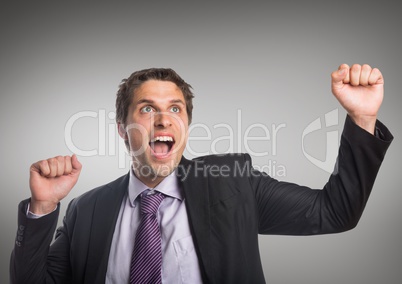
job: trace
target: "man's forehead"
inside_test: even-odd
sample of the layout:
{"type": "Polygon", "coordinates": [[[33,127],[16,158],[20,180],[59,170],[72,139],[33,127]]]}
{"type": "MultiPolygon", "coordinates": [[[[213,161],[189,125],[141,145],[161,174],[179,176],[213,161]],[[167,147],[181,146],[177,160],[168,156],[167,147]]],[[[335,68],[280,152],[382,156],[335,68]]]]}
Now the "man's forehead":
{"type": "Polygon", "coordinates": [[[173,101],[180,102],[184,103],[184,96],[181,90],[175,83],[168,81],[148,80],[140,85],[134,92],[133,101],[134,103],[149,102],[169,102],[173,101]]]}

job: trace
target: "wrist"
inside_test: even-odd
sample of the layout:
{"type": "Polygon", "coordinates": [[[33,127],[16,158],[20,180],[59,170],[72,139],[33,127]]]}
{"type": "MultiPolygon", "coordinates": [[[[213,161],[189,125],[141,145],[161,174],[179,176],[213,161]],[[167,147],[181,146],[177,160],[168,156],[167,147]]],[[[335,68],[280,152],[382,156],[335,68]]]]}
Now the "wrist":
{"type": "Polygon", "coordinates": [[[360,115],[354,116],[355,115],[350,115],[351,118],[354,123],[360,127],[373,135],[374,135],[377,118],[376,116],[364,116],[360,115]]]}
{"type": "Polygon", "coordinates": [[[57,207],[58,203],[50,202],[46,201],[37,201],[32,198],[31,199],[29,206],[29,210],[32,214],[37,215],[45,215],[50,213],[54,211],[57,207]]]}

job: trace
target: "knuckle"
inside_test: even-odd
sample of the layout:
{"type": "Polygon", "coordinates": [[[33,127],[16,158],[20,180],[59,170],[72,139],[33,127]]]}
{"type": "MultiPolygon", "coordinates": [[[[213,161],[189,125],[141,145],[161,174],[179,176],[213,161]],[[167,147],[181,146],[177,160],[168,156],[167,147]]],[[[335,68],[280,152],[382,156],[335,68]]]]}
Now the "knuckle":
{"type": "Polygon", "coordinates": [[[67,156],[63,157],[63,160],[67,166],[68,165],[71,164],[71,157],[70,156],[67,156]]]}
{"type": "Polygon", "coordinates": [[[72,168],[71,158],[70,157],[66,157],[65,170],[66,174],[67,173],[71,172],[72,168]]]}
{"type": "Polygon", "coordinates": [[[50,166],[56,165],[57,164],[57,160],[54,156],[54,158],[49,158],[47,161],[50,166]]]}
{"type": "Polygon", "coordinates": [[[360,70],[361,69],[361,65],[359,64],[353,64],[351,68],[353,72],[354,70],[355,72],[360,70]]]}
{"type": "Polygon", "coordinates": [[[46,160],[42,160],[38,162],[37,163],[37,168],[41,173],[45,174],[45,175],[49,173],[50,169],[49,162],[46,160]]]}
{"type": "Polygon", "coordinates": [[[57,162],[61,163],[64,162],[64,157],[62,156],[57,156],[54,158],[58,161],[57,162]]]}

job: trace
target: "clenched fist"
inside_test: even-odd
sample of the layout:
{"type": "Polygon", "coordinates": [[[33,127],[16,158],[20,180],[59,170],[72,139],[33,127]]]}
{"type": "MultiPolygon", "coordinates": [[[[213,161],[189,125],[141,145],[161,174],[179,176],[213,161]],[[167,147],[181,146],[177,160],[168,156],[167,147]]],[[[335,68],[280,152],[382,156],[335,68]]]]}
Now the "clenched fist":
{"type": "Polygon", "coordinates": [[[68,194],[76,183],[80,174],[82,166],[75,155],[71,156],[59,156],[39,161],[31,165],[30,170],[30,184],[31,196],[30,211],[36,214],[46,214],[52,212],[60,201],[68,194]]]}
{"type": "Polygon", "coordinates": [[[358,64],[355,64],[350,67],[346,64],[342,64],[337,71],[335,71],[331,74],[332,80],[332,92],[337,99],[344,108],[355,123],[369,132],[373,134],[377,117],[377,114],[383,99],[384,91],[384,82],[383,77],[379,69],[370,66],[366,64],[362,66],[358,64]]]}

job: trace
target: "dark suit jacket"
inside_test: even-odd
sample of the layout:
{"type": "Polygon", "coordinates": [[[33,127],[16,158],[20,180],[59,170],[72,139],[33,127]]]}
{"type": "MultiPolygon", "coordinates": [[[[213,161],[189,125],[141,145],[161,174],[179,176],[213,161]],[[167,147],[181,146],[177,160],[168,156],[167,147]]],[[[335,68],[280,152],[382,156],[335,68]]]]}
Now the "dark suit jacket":
{"type": "MultiPolygon", "coordinates": [[[[383,158],[393,137],[379,121],[377,124],[380,140],[354,125],[348,117],[342,135],[337,166],[323,190],[316,190],[276,180],[263,173],[253,170],[249,154],[243,154],[202,157],[191,161],[183,158],[178,170],[178,176],[184,190],[189,222],[200,263],[204,283],[265,283],[258,247],[258,234],[276,234],[299,235],[322,234],[340,232],[355,227],[364,209],[383,158]]],[[[12,282],[17,283],[104,283],[111,243],[121,203],[128,186],[128,174],[116,180],[92,190],[75,199],[69,204],[62,227],[58,229],[54,243],[49,248],[57,222],[59,209],[52,213],[37,220],[28,219],[25,215],[28,200],[22,202],[19,207],[17,238],[11,261],[10,269],[12,282]]]]}

